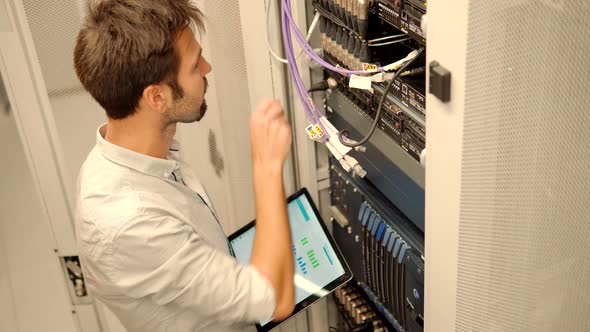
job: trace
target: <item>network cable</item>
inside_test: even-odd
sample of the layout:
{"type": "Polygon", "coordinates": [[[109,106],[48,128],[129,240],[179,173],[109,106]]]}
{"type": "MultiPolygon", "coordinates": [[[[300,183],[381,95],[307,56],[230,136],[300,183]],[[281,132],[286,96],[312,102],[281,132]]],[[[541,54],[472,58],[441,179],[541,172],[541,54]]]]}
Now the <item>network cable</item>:
{"type": "Polygon", "coordinates": [[[307,91],[300,74],[296,62],[296,58],[294,50],[290,26],[287,23],[288,18],[286,16],[286,4],[283,0],[281,14],[283,22],[282,23],[282,29],[285,52],[287,57],[287,63],[289,71],[294,87],[308,118],[319,128],[319,132],[317,135],[317,139],[324,142],[329,139],[329,135],[325,128],[319,119],[320,117],[320,112],[307,91]]]}
{"type": "MultiPolygon", "coordinates": [[[[319,55],[317,55],[309,43],[305,39],[296,24],[292,16],[291,4],[291,0],[282,0],[283,25],[287,25],[288,30],[293,32],[296,40],[308,56],[323,67],[330,70],[347,76],[354,75],[365,75],[372,72],[384,71],[382,67],[374,71],[354,71],[348,70],[338,67],[336,67],[322,59],[319,55]]],[[[293,45],[285,45],[287,46],[293,47],[293,45]]]]}
{"type": "MultiPolygon", "coordinates": [[[[307,41],[297,26],[292,16],[291,4],[291,0],[282,0],[282,7],[283,25],[291,26],[288,28],[289,32],[292,30],[296,40],[303,49],[304,52],[314,61],[326,69],[339,73],[346,76],[357,75],[366,76],[364,75],[394,70],[397,70],[403,63],[409,59],[410,55],[404,59],[388,65],[371,70],[361,71],[348,70],[343,68],[334,66],[323,59],[317,54],[315,52],[311,46],[307,41]]],[[[291,45],[285,45],[285,47],[293,47],[292,43],[291,45]]]]}
{"type": "Polygon", "coordinates": [[[421,67],[415,68],[404,72],[399,76],[401,77],[410,76],[423,74],[426,70],[425,66],[423,66],[421,67]]]}
{"type": "Polygon", "coordinates": [[[345,29],[354,35],[359,39],[363,40],[362,36],[337,17],[331,13],[327,11],[316,3],[314,1],[313,5],[317,13],[318,13],[322,16],[330,20],[337,25],[344,29],[345,29]]]}
{"type": "Polygon", "coordinates": [[[329,77],[324,81],[312,86],[308,89],[308,92],[324,91],[328,89],[334,89],[338,87],[338,83],[336,79],[329,77]]]}
{"type": "MultiPolygon", "coordinates": [[[[270,20],[270,16],[271,4],[273,0],[267,0],[266,5],[266,43],[267,49],[273,58],[279,62],[284,64],[288,64],[288,60],[281,57],[276,52],[271,45],[270,40],[269,32],[270,20]]],[[[313,33],[317,27],[321,16],[317,12],[310,26],[306,37],[306,41],[309,42],[313,33]]],[[[297,58],[303,53],[303,49],[301,49],[295,58],[297,58]]]]}
{"type": "Polygon", "coordinates": [[[268,52],[270,53],[273,58],[280,62],[284,64],[288,64],[288,60],[281,57],[275,52],[271,45],[270,41],[269,30],[270,22],[270,18],[271,2],[274,0],[267,0],[266,5],[266,44],[268,52]]]}
{"type": "Polygon", "coordinates": [[[392,87],[394,82],[424,51],[424,46],[418,50],[418,51],[416,56],[407,62],[397,71],[389,82],[384,91],[381,97],[377,111],[376,115],[371,128],[368,134],[360,141],[354,143],[350,143],[350,139],[348,137],[349,133],[345,130],[340,131],[338,135],[341,144],[348,147],[353,148],[360,146],[364,144],[371,138],[375,131],[380,121],[384,103],[386,99],[388,94],[392,87]]]}
{"type": "MultiPolygon", "coordinates": [[[[319,56],[311,46],[308,41],[310,33],[308,33],[308,38],[304,37],[296,24],[292,15],[291,0],[281,0],[281,9],[283,44],[286,56],[286,62],[293,86],[311,124],[305,128],[311,139],[325,144],[332,154],[347,171],[351,171],[363,178],[366,174],[359,162],[347,154],[354,147],[358,147],[368,141],[374,132],[379,119],[385,98],[395,79],[400,75],[424,52],[424,48],[410,52],[405,58],[385,66],[370,70],[362,71],[345,69],[341,67],[332,65],[319,56]],[[360,142],[353,144],[344,136],[348,134],[344,131],[338,131],[326,118],[314,102],[305,86],[296,62],[297,55],[294,50],[293,38],[295,39],[307,56],[326,69],[349,77],[358,76],[371,81],[378,76],[374,73],[386,73],[392,71],[397,71],[392,75],[383,75],[382,79],[386,81],[393,76],[379,105],[379,113],[369,135],[360,142]]],[[[401,36],[389,36],[372,42],[381,41],[388,43],[400,42],[402,40],[390,40],[401,36]]],[[[318,16],[322,12],[316,11],[316,20],[318,16]]],[[[270,48],[267,37],[267,44],[270,48]]]]}
{"type": "Polygon", "coordinates": [[[381,72],[399,69],[406,61],[417,57],[416,51],[410,53],[406,58],[386,66],[374,70],[366,71],[353,71],[334,66],[318,56],[303,36],[292,17],[291,0],[282,0],[281,4],[282,26],[283,37],[285,52],[287,56],[289,71],[298,96],[308,116],[320,129],[319,137],[325,141],[330,138],[330,134],[326,131],[324,125],[318,120],[322,115],[309,95],[301,77],[299,70],[295,61],[296,58],[292,39],[293,35],[304,51],[310,58],[327,69],[347,76],[358,75],[364,75],[377,72],[381,72]]]}
{"type": "Polygon", "coordinates": [[[368,40],[368,44],[372,44],[375,43],[388,41],[388,40],[396,38],[403,37],[407,36],[407,34],[403,33],[402,34],[392,35],[384,37],[368,40]]]}
{"type": "Polygon", "coordinates": [[[409,40],[412,39],[408,37],[400,39],[379,43],[369,43],[368,46],[370,47],[374,47],[385,46],[394,44],[409,40]]]}

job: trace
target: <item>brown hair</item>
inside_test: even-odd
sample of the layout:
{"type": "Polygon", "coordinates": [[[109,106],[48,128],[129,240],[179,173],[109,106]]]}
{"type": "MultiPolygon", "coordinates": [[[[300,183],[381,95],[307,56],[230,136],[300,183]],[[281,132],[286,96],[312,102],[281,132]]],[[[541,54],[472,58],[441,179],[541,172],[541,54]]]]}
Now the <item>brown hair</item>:
{"type": "Polygon", "coordinates": [[[180,60],[173,47],[178,32],[192,23],[196,25],[199,31],[205,30],[201,11],[187,0],[100,0],[94,5],[89,5],[89,12],[84,25],[79,33],[74,53],[74,61],[76,72],[83,86],[106,111],[109,118],[122,119],[134,113],[145,88],[152,84],[165,83],[171,86],[176,98],[182,97],[183,93],[177,82],[177,75],[180,60]]]}

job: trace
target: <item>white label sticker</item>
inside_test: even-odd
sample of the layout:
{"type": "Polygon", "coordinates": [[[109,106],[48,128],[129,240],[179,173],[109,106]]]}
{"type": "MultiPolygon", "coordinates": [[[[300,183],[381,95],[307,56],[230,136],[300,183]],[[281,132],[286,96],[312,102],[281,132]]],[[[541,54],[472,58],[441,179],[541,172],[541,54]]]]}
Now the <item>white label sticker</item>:
{"type": "Polygon", "coordinates": [[[371,77],[367,77],[355,75],[351,75],[349,82],[349,87],[352,88],[367,90],[370,90],[372,86],[371,85],[371,77]]]}

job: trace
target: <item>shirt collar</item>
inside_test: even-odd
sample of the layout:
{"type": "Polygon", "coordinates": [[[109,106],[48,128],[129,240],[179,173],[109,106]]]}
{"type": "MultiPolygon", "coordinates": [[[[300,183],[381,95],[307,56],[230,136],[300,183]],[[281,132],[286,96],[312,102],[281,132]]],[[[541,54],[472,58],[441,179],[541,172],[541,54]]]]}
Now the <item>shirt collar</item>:
{"type": "MultiPolygon", "coordinates": [[[[104,139],[107,128],[107,123],[97,129],[97,146],[101,154],[106,158],[115,163],[138,171],[153,176],[168,178],[174,170],[180,168],[179,164],[176,160],[156,158],[133,151],[124,148],[111,143],[104,139]]],[[[174,139],[169,149],[176,154],[180,147],[179,143],[174,139]]]]}

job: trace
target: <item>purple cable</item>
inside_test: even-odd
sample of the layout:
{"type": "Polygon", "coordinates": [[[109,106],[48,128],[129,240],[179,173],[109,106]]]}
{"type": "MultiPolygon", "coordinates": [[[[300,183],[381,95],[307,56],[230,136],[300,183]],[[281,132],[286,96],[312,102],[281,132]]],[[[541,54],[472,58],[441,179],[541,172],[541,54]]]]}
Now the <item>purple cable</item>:
{"type": "MultiPolygon", "coordinates": [[[[354,75],[365,75],[369,72],[359,71],[353,71],[340,68],[336,67],[329,63],[325,61],[319,56],[315,52],[311,47],[297,26],[292,16],[291,11],[291,4],[290,0],[282,0],[284,7],[283,6],[284,17],[286,16],[288,22],[294,32],[296,40],[303,49],[308,56],[309,56],[316,62],[322,66],[327,69],[347,76],[354,75]]],[[[372,74],[384,71],[383,68],[379,68],[376,72],[371,72],[372,74]]]]}
{"type": "MultiPolygon", "coordinates": [[[[304,86],[299,73],[298,68],[294,64],[294,55],[292,49],[292,42],[290,32],[285,24],[282,25],[284,45],[289,67],[289,71],[295,86],[297,93],[310,120],[316,120],[309,106],[306,102],[303,92],[304,86]]],[[[284,20],[284,14],[283,17],[284,20]]]]}
{"type": "Polygon", "coordinates": [[[293,46],[292,38],[288,23],[288,17],[286,17],[286,4],[283,0],[282,5],[282,15],[283,19],[282,28],[285,51],[287,57],[289,70],[292,80],[295,84],[298,96],[305,110],[308,117],[313,122],[319,125],[325,136],[323,139],[329,139],[330,135],[319,119],[318,109],[314,102],[310,99],[297,66],[295,53],[293,46]],[[312,105],[309,104],[310,101],[312,105]]]}
{"type": "MultiPolygon", "coordinates": [[[[304,99],[302,91],[302,82],[297,78],[301,78],[300,77],[299,73],[296,67],[294,69],[293,65],[292,42],[290,33],[287,28],[286,24],[282,24],[283,39],[284,43],[285,51],[287,56],[289,71],[295,84],[295,85],[299,98],[303,101],[304,99]]],[[[309,107],[304,103],[303,105],[307,112],[309,117],[311,115],[309,107]]],[[[284,21],[284,14],[283,19],[284,21]]]]}

